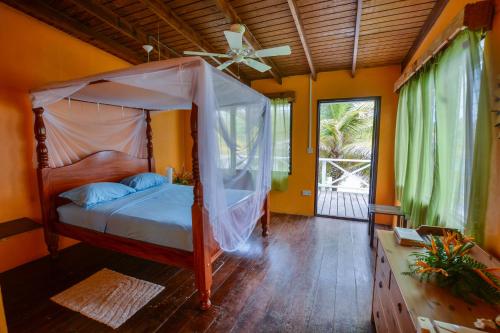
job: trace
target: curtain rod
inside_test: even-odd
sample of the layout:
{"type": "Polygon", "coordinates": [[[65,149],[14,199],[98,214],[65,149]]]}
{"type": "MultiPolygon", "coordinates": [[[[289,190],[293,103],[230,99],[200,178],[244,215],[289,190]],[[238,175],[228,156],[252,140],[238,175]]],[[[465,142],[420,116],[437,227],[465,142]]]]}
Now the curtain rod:
{"type": "Polygon", "coordinates": [[[425,64],[436,56],[441,51],[448,46],[451,41],[463,30],[468,29],[476,31],[480,30],[487,31],[492,29],[494,13],[494,4],[491,0],[477,2],[472,4],[467,4],[464,8],[452,21],[448,26],[435,40],[423,55],[422,55],[411,65],[407,66],[402,75],[399,77],[394,86],[395,93],[418,72],[420,71],[425,64]]]}

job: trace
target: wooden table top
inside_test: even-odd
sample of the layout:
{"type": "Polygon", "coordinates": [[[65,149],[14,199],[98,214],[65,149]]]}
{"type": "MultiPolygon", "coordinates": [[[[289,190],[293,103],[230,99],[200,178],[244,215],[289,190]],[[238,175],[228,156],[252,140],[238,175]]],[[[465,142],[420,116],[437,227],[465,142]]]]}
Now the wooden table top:
{"type": "MultiPolygon", "coordinates": [[[[395,239],[393,231],[378,230],[378,236],[398,286],[402,294],[413,323],[417,327],[417,316],[423,316],[432,319],[473,328],[474,321],[478,318],[486,318],[493,319],[500,314],[500,307],[478,301],[476,305],[472,305],[467,303],[463,300],[454,296],[447,290],[439,287],[431,283],[420,282],[417,278],[411,276],[403,275],[402,272],[408,271],[409,256],[411,252],[422,251],[422,249],[410,247],[405,247],[398,245],[395,239]]],[[[476,246],[472,249],[471,255],[491,268],[500,266],[499,261],[476,246]]]]}
{"type": "Polygon", "coordinates": [[[390,215],[396,215],[403,216],[404,214],[399,206],[382,205],[376,204],[370,204],[369,203],[368,208],[369,213],[383,214],[390,215]]]}

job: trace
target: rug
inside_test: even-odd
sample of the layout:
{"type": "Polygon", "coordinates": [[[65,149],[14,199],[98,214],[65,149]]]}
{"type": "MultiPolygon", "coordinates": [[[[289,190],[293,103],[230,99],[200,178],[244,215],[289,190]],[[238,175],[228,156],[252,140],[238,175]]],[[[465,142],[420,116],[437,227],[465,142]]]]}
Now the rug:
{"type": "Polygon", "coordinates": [[[164,289],[164,287],[153,283],[128,276],[105,268],[50,299],[56,303],[67,308],[80,313],[90,318],[116,329],[131,317],[164,289]]]}

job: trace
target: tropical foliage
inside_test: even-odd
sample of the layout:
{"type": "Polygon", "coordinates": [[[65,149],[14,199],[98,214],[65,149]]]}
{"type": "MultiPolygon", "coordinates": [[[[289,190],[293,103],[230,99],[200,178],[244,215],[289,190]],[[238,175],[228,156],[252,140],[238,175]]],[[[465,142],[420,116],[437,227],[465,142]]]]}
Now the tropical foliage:
{"type": "Polygon", "coordinates": [[[320,110],[320,156],[328,158],[337,158],[370,159],[372,145],[373,105],[373,101],[363,101],[361,102],[347,102],[322,104],[320,110]]]}
{"type": "Polygon", "coordinates": [[[432,236],[430,244],[426,246],[426,251],[412,253],[415,261],[409,265],[409,271],[403,274],[415,275],[419,277],[421,281],[433,281],[440,287],[450,289],[454,295],[472,303],[474,298],[479,298],[489,303],[496,304],[500,303],[500,279],[496,274],[500,273],[500,268],[489,268],[477,261],[468,254],[475,245],[470,238],[463,237],[454,231],[453,233],[446,233],[444,237],[432,236]]]}
{"type": "MultiPolygon", "coordinates": [[[[319,149],[320,157],[327,158],[358,159],[371,159],[372,143],[372,134],[374,103],[373,101],[355,101],[351,102],[344,102],[326,103],[320,104],[320,136],[319,149]]],[[[337,168],[328,169],[326,173],[334,179],[338,179],[343,173],[337,168]]],[[[343,162],[338,163],[346,170],[358,168],[360,164],[355,164],[343,162]]],[[[368,182],[370,169],[365,169],[359,174],[368,182]]]]}

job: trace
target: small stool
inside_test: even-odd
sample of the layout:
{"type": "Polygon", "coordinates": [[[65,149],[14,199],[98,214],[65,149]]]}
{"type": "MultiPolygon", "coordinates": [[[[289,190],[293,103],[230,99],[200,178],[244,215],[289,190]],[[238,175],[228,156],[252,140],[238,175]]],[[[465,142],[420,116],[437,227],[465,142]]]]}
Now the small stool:
{"type": "Polygon", "coordinates": [[[404,214],[399,206],[395,206],[372,204],[368,204],[368,214],[369,220],[368,229],[368,233],[370,236],[370,246],[373,247],[374,232],[375,218],[375,214],[379,214],[397,216],[397,227],[407,227],[407,222],[404,214]]]}

